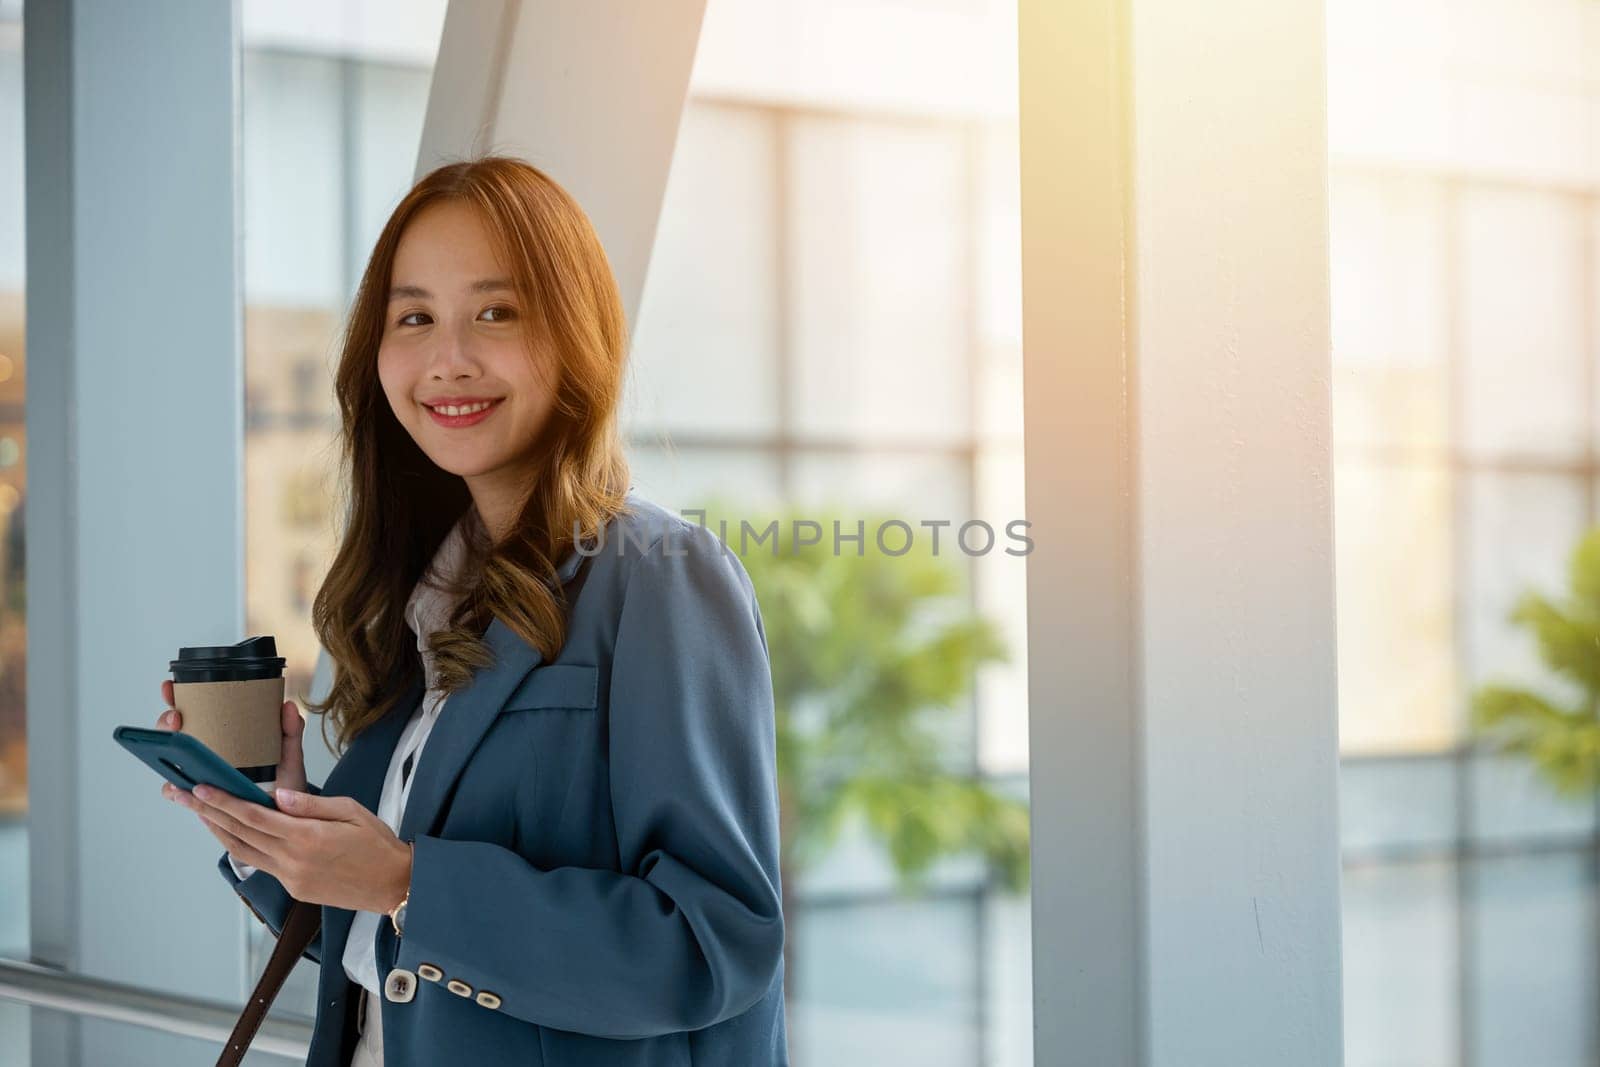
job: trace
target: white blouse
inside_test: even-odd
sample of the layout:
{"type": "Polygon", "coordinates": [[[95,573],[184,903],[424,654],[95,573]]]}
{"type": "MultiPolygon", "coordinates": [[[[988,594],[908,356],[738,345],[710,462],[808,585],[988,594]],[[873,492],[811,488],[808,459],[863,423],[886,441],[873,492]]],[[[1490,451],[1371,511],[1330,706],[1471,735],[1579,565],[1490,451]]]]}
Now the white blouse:
{"type": "MultiPolygon", "coordinates": [[[[442,590],[427,582],[427,575],[455,575],[464,554],[463,516],[441,544],[426,575],[415,586],[406,606],[406,619],[418,637],[418,647],[424,669],[426,691],[399,738],[386,774],[376,814],[393,832],[398,830],[422,749],[440,713],[446,694],[436,688],[437,676],[433,655],[427,647],[428,637],[446,624],[453,603],[442,590]]],[[[342,959],[346,975],[376,997],[381,997],[381,987],[377,973],[374,945],[380,922],[388,917],[380,913],[356,910],[342,959]]],[[[230,853],[227,861],[240,879],[255,873],[256,868],[236,862],[230,853]]]]}

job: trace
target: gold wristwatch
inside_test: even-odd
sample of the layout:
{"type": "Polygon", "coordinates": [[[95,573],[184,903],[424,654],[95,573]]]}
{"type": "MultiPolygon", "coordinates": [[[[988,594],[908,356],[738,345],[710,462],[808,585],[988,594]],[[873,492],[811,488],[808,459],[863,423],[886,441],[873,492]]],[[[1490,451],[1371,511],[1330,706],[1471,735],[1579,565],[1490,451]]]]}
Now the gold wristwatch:
{"type": "MultiPolygon", "coordinates": [[[[403,928],[407,904],[409,900],[409,884],[406,893],[400,902],[388,913],[397,938],[403,936],[403,928]]],[[[414,846],[411,842],[407,842],[408,846],[412,851],[414,858],[414,846]]]]}

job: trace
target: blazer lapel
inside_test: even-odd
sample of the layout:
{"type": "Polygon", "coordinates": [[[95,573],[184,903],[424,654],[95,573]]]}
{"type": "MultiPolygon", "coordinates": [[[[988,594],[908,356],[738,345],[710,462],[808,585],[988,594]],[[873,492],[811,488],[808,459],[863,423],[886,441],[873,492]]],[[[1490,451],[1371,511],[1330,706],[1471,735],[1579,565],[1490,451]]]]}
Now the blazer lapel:
{"type": "Polygon", "coordinates": [[[496,616],[485,631],[484,642],[494,651],[495,663],[477,672],[469,684],[448,697],[421,753],[397,835],[403,842],[412,840],[419,834],[431,831],[444,802],[464,766],[519,682],[543,659],[539,652],[515,635],[496,616]]]}
{"type": "MultiPolygon", "coordinates": [[[[484,640],[494,653],[495,663],[477,674],[470,684],[449,697],[423,748],[397,835],[403,842],[432,829],[445,800],[466,763],[520,681],[543,659],[540,653],[516,635],[495,616],[485,631],[484,640]]],[[[423,695],[424,683],[418,678],[382,719],[357,736],[325,781],[322,794],[352,796],[375,814],[401,732],[423,695]]],[[[324,905],[322,941],[324,960],[342,958],[355,912],[324,905]]],[[[558,566],[558,576],[564,586],[572,580],[589,554],[572,548],[558,566]]],[[[340,980],[345,976],[341,966],[331,972],[340,980]]]]}
{"type": "MultiPolygon", "coordinates": [[[[448,796],[468,760],[518,684],[543,659],[542,655],[494,616],[482,638],[494,653],[494,664],[478,672],[468,686],[450,695],[422,750],[397,834],[402,841],[411,841],[420,833],[430,833],[448,796]]],[[[555,570],[563,587],[572,581],[586,558],[603,550],[602,546],[587,552],[571,546],[555,570]]],[[[392,741],[385,755],[385,768],[392,753],[392,741]]],[[[381,772],[372,805],[381,791],[381,772]]]]}

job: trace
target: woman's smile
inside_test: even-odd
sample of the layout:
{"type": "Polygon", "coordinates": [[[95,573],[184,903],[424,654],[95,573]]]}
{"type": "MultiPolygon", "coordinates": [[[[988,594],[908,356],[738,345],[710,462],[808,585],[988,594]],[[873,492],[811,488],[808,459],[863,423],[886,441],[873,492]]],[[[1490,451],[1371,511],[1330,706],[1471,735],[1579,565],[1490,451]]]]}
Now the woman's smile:
{"type": "Polygon", "coordinates": [[[442,405],[438,407],[423,404],[433,421],[439,425],[447,428],[460,428],[469,427],[483,421],[496,411],[504,398],[491,401],[464,405],[442,405]]]}

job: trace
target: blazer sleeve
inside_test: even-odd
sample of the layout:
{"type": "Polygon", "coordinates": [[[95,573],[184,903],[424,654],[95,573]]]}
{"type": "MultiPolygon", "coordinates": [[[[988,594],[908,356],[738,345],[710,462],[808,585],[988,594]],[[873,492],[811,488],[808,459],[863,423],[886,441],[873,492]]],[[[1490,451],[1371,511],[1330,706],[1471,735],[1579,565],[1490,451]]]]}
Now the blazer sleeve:
{"type": "Polygon", "coordinates": [[[406,922],[396,962],[414,970],[419,961],[432,961],[451,976],[502,998],[498,1009],[525,1021],[601,1037],[630,1039],[703,1028],[745,1012],[769,992],[781,971],[784,934],[780,886],[774,704],[766,642],[752,585],[741,564],[709,530],[687,525],[662,536],[635,559],[626,583],[611,665],[608,724],[611,795],[621,870],[567,866],[541,870],[510,849],[484,842],[416,836],[406,922]]]}
{"type": "MultiPolygon", "coordinates": [[[[279,936],[293,899],[278,880],[269,873],[247,865],[234,863],[230,854],[225,851],[218,860],[218,867],[223,877],[254,915],[269,928],[275,937],[279,936]]],[[[301,956],[319,964],[321,960],[321,929],[301,956]]],[[[320,787],[308,783],[308,792],[320,795],[320,787]]]]}

